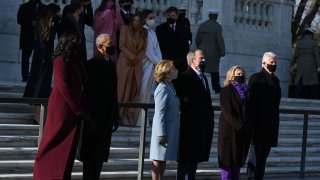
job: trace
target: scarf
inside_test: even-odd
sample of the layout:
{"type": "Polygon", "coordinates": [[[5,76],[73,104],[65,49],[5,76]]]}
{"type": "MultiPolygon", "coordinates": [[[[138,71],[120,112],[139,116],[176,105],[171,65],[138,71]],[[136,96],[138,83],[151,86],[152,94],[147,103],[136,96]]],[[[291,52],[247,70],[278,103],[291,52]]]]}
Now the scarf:
{"type": "Polygon", "coordinates": [[[244,83],[241,84],[234,81],[231,82],[231,83],[233,86],[237,91],[239,95],[242,102],[246,102],[246,99],[247,101],[249,95],[248,90],[248,86],[244,83]]]}

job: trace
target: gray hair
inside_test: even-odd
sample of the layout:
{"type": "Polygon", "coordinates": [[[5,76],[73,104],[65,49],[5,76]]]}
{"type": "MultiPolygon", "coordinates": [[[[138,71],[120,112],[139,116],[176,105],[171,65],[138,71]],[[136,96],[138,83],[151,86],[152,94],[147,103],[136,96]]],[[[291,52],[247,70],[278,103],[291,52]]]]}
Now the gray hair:
{"type": "Polygon", "coordinates": [[[195,49],[197,50],[191,51],[187,54],[187,62],[189,66],[191,65],[191,61],[195,59],[195,53],[198,51],[203,53],[203,51],[199,49],[195,49]]]}
{"type": "Polygon", "coordinates": [[[268,59],[269,58],[277,59],[277,57],[275,53],[273,52],[265,52],[262,58],[262,64],[266,62],[268,59]]]}
{"type": "Polygon", "coordinates": [[[100,34],[99,34],[96,39],[96,46],[98,49],[100,45],[108,39],[112,40],[110,39],[112,39],[110,34],[104,33],[100,34]]]}

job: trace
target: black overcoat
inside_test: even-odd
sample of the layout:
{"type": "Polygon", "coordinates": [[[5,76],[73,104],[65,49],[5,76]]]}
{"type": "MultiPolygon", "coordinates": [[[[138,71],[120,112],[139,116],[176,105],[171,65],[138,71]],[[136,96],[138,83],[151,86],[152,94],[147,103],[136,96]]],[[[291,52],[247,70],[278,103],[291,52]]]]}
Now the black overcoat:
{"type": "Polygon", "coordinates": [[[88,100],[89,110],[92,118],[91,121],[85,121],[84,123],[81,143],[80,158],[81,161],[92,160],[98,162],[102,160],[107,162],[109,154],[112,132],[113,125],[116,123],[119,118],[118,102],[117,97],[117,81],[116,66],[113,60],[106,61],[104,57],[100,56],[97,56],[89,60],[88,60],[86,64],[88,76],[87,96],[88,100]]]}
{"type": "Polygon", "coordinates": [[[181,21],[177,21],[176,24],[175,31],[173,31],[169,24],[169,23],[166,22],[157,26],[156,29],[156,33],[159,43],[159,44],[163,59],[173,60],[174,62],[175,67],[179,70],[179,73],[181,73],[186,70],[187,70],[188,65],[187,64],[186,56],[189,51],[188,36],[188,31],[185,27],[183,23],[181,21]]]}
{"type": "Polygon", "coordinates": [[[213,136],[214,122],[214,115],[211,98],[209,87],[206,77],[205,80],[207,89],[205,89],[199,77],[195,71],[189,66],[189,69],[179,75],[175,83],[176,90],[180,100],[180,109],[181,113],[180,118],[180,138],[179,149],[178,162],[203,162],[209,160],[211,145],[213,136]]]}
{"type": "Polygon", "coordinates": [[[35,47],[35,26],[32,25],[32,21],[38,20],[38,16],[40,12],[44,9],[45,5],[40,2],[38,6],[37,6],[33,3],[30,1],[28,2],[20,5],[17,15],[17,21],[20,26],[21,26],[20,33],[20,49],[34,49],[35,47]]]}
{"type": "Polygon", "coordinates": [[[219,167],[223,168],[227,168],[233,166],[242,167],[244,164],[247,156],[250,143],[250,128],[248,120],[246,116],[246,102],[242,102],[239,95],[237,91],[232,84],[230,84],[220,90],[220,103],[221,111],[219,123],[218,138],[218,155],[219,167]]]}
{"type": "Polygon", "coordinates": [[[279,120],[279,107],[281,96],[281,89],[279,83],[279,79],[274,75],[268,73],[264,68],[261,71],[252,75],[249,80],[249,92],[248,111],[250,120],[253,124],[252,144],[254,145],[258,144],[267,146],[276,147],[278,142],[279,120]]]}

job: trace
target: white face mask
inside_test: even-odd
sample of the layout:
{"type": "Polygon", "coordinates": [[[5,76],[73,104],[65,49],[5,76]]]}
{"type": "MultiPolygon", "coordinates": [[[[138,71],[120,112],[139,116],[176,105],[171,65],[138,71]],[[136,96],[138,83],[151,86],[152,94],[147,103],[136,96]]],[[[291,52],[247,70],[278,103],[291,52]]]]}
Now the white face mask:
{"type": "Polygon", "coordinates": [[[152,27],[155,25],[155,19],[151,19],[149,20],[149,19],[144,22],[149,26],[152,27]]]}

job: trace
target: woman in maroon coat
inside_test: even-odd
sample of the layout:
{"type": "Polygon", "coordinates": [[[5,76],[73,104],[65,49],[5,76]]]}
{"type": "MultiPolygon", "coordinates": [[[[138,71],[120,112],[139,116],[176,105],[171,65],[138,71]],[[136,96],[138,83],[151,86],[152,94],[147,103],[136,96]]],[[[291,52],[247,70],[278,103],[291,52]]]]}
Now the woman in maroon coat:
{"type": "Polygon", "coordinates": [[[218,156],[219,166],[221,169],[221,179],[225,179],[236,180],[240,179],[240,168],[244,165],[247,155],[249,147],[250,137],[249,122],[248,124],[246,113],[246,107],[248,96],[248,88],[245,82],[245,72],[240,66],[234,66],[227,72],[227,76],[220,94],[221,113],[220,117],[218,133],[218,156]]]}
{"type": "Polygon", "coordinates": [[[86,75],[83,60],[79,57],[80,41],[80,36],[74,32],[66,32],[61,37],[54,54],[55,55],[54,64],[54,84],[48,105],[48,112],[45,126],[43,134],[35,161],[33,180],[44,180],[53,179],[66,180],[71,179],[71,174],[77,148],[81,121],[85,117],[86,103],[84,89],[86,81],[86,75]]]}

